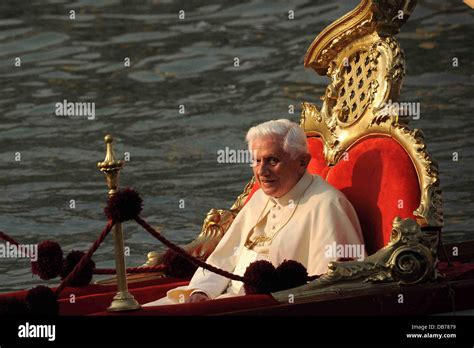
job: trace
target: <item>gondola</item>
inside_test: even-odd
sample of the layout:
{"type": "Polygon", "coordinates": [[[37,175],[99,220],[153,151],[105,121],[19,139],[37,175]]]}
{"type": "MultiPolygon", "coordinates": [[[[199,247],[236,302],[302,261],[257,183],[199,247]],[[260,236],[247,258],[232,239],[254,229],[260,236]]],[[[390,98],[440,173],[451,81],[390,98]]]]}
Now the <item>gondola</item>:
{"type": "MultiPolygon", "coordinates": [[[[416,0],[379,1],[375,0],[362,0],[357,7],[325,28],[311,43],[304,60],[304,66],[331,79],[322,98],[322,107],[308,102],[303,103],[300,124],[306,133],[312,158],[308,171],[318,175],[345,194],[355,208],[361,224],[368,256],[363,260],[341,260],[329,263],[328,272],[301,286],[270,293],[241,296],[203,302],[164,306],[144,307],[140,306],[164,296],[168,290],[188,283],[190,274],[179,267],[189,266],[176,257],[165,266],[167,254],[150,251],[145,264],[126,271],[123,255],[123,229],[120,220],[106,227],[113,233],[116,250],[116,275],[108,279],[83,283],[66,283],[58,293],[57,308],[59,316],[92,315],[96,316],[193,315],[394,315],[474,313],[474,241],[442,245],[443,223],[442,198],[437,163],[429,153],[422,131],[408,127],[409,115],[405,114],[398,103],[405,70],[405,58],[396,36],[415,8],[416,0]],[[169,265],[177,268],[172,273],[169,265]]],[[[241,209],[259,187],[252,177],[230,208],[210,210],[196,239],[182,248],[189,254],[204,262],[241,209]]],[[[111,197],[118,192],[118,178],[123,162],[115,158],[112,136],[106,136],[107,152],[105,160],[99,164],[100,170],[105,173],[111,197]]],[[[0,294],[0,302],[26,301],[32,290],[24,290],[0,294]]]]}

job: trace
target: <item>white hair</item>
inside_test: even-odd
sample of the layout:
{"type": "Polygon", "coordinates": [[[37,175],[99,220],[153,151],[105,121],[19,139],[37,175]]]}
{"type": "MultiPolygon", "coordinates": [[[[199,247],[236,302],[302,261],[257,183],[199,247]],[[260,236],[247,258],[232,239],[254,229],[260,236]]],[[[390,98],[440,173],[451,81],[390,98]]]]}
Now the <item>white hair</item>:
{"type": "Polygon", "coordinates": [[[306,136],[302,128],[298,124],[285,119],[281,119],[277,120],[273,120],[262,123],[249,129],[246,138],[249,148],[255,139],[271,136],[280,138],[282,142],[281,144],[284,151],[289,154],[292,159],[294,159],[303,154],[309,153],[307,145],[306,136]]]}

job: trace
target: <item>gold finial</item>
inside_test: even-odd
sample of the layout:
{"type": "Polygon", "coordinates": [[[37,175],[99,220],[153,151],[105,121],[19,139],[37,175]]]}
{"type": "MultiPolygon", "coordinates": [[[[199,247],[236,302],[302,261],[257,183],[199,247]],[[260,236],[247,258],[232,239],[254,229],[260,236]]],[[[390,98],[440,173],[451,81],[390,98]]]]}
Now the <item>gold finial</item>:
{"type": "Polygon", "coordinates": [[[113,137],[108,133],[104,138],[106,145],[106,154],[105,158],[103,162],[98,162],[97,166],[101,172],[102,172],[106,175],[106,179],[109,190],[109,196],[116,192],[119,184],[119,175],[120,171],[124,165],[124,160],[117,160],[115,154],[113,146],[113,137]]]}

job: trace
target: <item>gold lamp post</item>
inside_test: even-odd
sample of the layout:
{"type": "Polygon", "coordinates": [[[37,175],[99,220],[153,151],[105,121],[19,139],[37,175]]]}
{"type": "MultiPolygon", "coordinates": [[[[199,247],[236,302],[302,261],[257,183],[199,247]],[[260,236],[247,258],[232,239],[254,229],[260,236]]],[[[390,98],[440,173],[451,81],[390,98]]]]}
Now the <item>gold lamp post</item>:
{"type": "MultiPolygon", "coordinates": [[[[119,222],[114,225],[113,234],[115,245],[115,255],[117,284],[118,290],[111,304],[107,309],[107,311],[127,311],[139,309],[140,305],[129,292],[128,289],[126,274],[124,248],[124,240],[122,227],[122,223],[119,222]]],[[[120,171],[124,165],[124,161],[116,159],[113,147],[113,139],[111,135],[106,135],[104,139],[106,144],[106,156],[103,162],[98,162],[97,165],[100,171],[104,173],[106,177],[106,181],[109,189],[108,193],[109,197],[116,193],[118,188],[120,171]]]]}

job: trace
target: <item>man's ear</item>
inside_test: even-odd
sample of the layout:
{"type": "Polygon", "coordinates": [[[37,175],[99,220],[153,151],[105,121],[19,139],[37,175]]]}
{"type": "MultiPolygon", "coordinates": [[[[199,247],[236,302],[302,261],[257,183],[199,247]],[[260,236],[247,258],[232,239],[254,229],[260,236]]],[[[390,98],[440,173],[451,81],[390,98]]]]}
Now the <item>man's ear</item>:
{"type": "Polygon", "coordinates": [[[301,154],[300,161],[300,165],[306,168],[308,165],[311,159],[311,155],[309,154],[303,154],[302,156],[301,154]]]}

